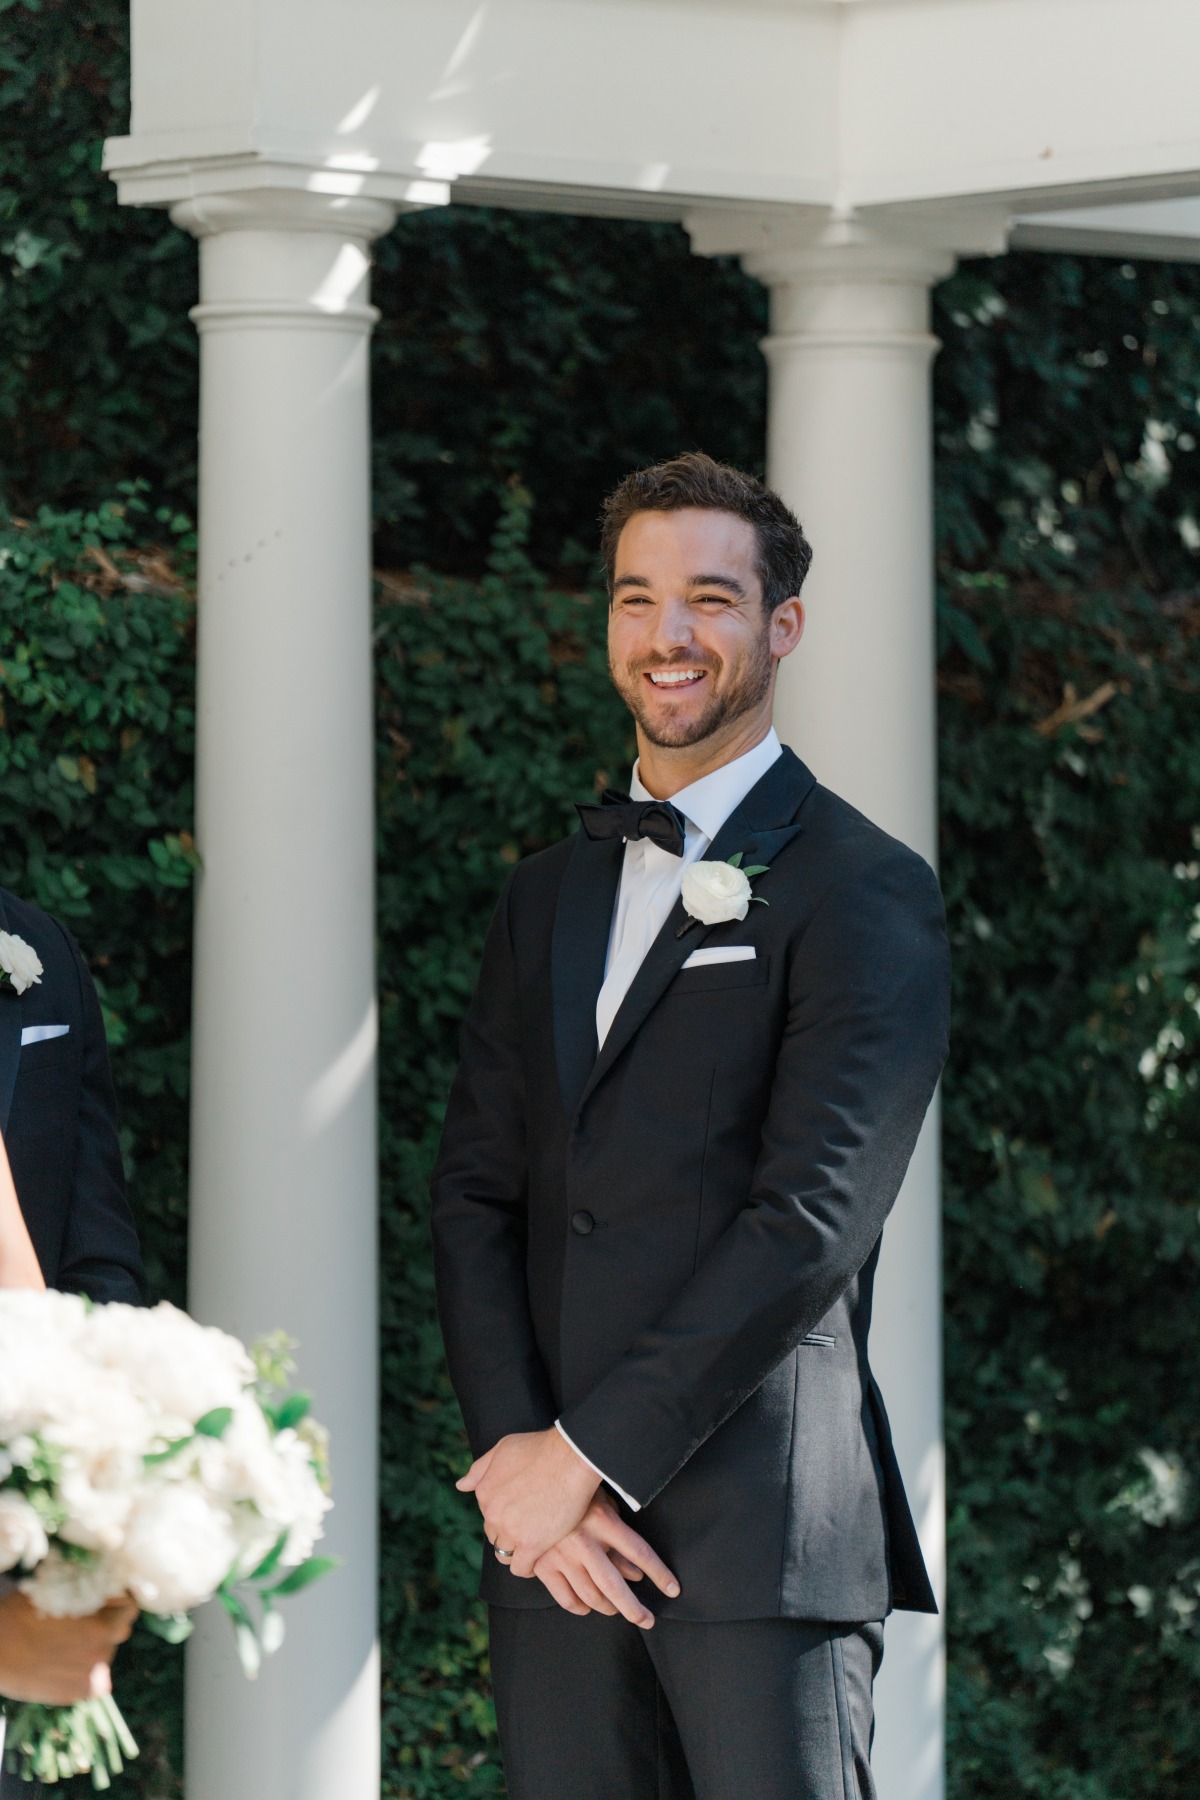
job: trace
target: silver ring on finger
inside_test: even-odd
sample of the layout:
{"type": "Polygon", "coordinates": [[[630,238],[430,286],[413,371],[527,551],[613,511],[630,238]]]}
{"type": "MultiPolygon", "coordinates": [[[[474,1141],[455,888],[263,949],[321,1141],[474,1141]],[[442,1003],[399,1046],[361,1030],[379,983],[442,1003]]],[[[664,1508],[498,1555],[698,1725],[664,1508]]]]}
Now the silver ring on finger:
{"type": "Polygon", "coordinates": [[[511,1562],[515,1554],[514,1550],[503,1550],[497,1547],[493,1546],[496,1559],[503,1564],[507,1565],[511,1562]]]}

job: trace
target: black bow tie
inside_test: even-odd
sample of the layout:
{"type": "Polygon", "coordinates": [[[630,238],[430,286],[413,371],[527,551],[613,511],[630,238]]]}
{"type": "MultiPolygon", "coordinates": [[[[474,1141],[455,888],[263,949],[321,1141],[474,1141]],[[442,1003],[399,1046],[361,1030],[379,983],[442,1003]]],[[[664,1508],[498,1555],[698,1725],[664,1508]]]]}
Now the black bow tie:
{"type": "Polygon", "coordinates": [[[622,838],[632,841],[647,839],[671,855],[682,856],[685,843],[685,828],[683,816],[670,802],[657,800],[635,801],[626,793],[611,788],[604,791],[599,803],[576,803],[584,831],[592,840],[611,840],[622,838]]]}

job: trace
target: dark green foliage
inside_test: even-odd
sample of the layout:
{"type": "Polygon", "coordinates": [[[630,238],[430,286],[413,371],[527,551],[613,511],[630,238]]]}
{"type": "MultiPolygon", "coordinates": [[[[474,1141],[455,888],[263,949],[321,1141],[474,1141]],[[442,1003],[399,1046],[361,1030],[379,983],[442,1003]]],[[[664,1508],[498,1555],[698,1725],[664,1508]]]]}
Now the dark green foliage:
{"type": "Polygon", "coordinates": [[[679,227],[453,208],[406,217],[378,247],[374,295],[383,312],[374,349],[376,516],[381,560],[396,567],[421,559],[444,569],[479,570],[504,482],[517,475],[537,497],[532,548],[540,565],[582,569],[583,580],[593,575],[599,500],[629,469],[694,447],[761,470],[766,371],[756,345],[766,326],[766,295],[729,261],[694,258],[679,227]]]}
{"type": "Polygon", "coordinates": [[[939,548],[944,566],[999,570],[1073,586],[1138,584],[1154,592],[1195,585],[1198,569],[1179,531],[1200,547],[1200,418],[1200,267],[1022,255],[968,265],[936,293],[935,326],[944,346],[935,368],[939,548]]]}
{"type": "Polygon", "coordinates": [[[193,508],[197,347],[187,311],[195,299],[196,246],[161,213],[117,208],[115,186],[99,172],[102,138],[128,129],[128,8],[116,0],[0,0],[0,489],[18,515],[44,504],[92,506],[109,498],[120,478],[149,477],[160,500],[193,508]]]}
{"type": "Polygon", "coordinates": [[[951,1505],[951,1793],[963,1800],[1027,1794],[1059,1800],[1185,1800],[1200,1781],[1195,1684],[1200,1671],[1200,1536],[1186,1483],[1200,1466],[1198,1300],[1200,913],[1200,582],[1180,525],[1196,508],[1196,271],[1015,257],[963,272],[939,296],[951,350],[940,373],[942,868],[955,943],[956,1017],[945,1109],[948,1433],[951,1505]]]}
{"type": "Polygon", "coordinates": [[[946,1085],[947,1340],[951,1509],[952,1793],[973,1800],[1024,1793],[1082,1800],[1185,1800],[1200,1777],[1200,1737],[1193,1697],[1200,1668],[1200,1542],[1180,1473],[1200,1465],[1200,1424],[1196,1412],[1200,1133],[1197,1058],[1200,751],[1196,609],[1178,620],[1135,598],[1051,599],[990,586],[960,587],[955,599],[978,630],[981,668],[952,653],[943,664],[943,875],[953,927],[956,971],[955,1052],[946,1085]],[[1034,720],[1053,721],[1065,683],[1107,702],[1086,720],[1038,733],[1034,720]]]}

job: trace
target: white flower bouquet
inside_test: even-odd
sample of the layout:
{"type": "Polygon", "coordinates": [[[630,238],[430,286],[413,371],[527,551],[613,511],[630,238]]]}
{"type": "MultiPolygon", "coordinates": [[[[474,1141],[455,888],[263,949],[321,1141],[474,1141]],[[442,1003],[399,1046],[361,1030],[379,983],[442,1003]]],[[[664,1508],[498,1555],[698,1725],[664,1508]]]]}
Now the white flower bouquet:
{"type": "MultiPolygon", "coordinates": [[[[250,1354],[237,1340],[165,1304],[150,1310],[119,1304],[95,1306],[72,1294],[14,1289],[0,1292],[0,1564],[39,1610],[57,1617],[93,1614],[115,1595],[131,1595],[151,1628],[174,1643],[187,1637],[192,1609],[215,1597],[231,1617],[244,1670],[251,1677],[284,1636],[277,1601],[305,1586],[332,1565],[312,1553],[329,1507],[324,1433],[308,1417],[308,1397],[282,1394],[290,1367],[286,1337],[267,1339],[250,1354]]],[[[67,1707],[10,1704],[6,1738],[8,1764],[26,1778],[50,1782],[89,1772],[95,1787],[104,1789],[137,1748],[112,1699],[106,1696],[67,1707]]]]}

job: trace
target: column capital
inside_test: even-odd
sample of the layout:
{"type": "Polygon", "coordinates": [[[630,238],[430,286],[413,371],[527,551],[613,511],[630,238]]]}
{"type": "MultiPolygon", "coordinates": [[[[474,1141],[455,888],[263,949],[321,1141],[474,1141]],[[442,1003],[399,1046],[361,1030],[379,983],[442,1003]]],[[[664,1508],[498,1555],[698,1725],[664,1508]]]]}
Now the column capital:
{"type": "Polygon", "coordinates": [[[761,344],[768,359],[820,347],[827,350],[847,345],[932,358],[940,345],[929,329],[929,291],[934,284],[952,274],[956,259],[951,252],[922,246],[875,241],[770,249],[742,257],[744,269],[770,289],[771,334],[761,344]]]}
{"type": "Polygon", "coordinates": [[[237,231],[295,232],[330,234],[365,244],[391,229],[399,209],[394,202],[372,196],[332,194],[288,187],[266,187],[204,192],[178,200],[169,209],[174,224],[200,238],[237,231]]]}
{"type": "Polygon", "coordinates": [[[367,300],[370,242],[390,230],[399,212],[448,204],[448,182],[410,180],[379,173],[371,158],[346,152],[319,164],[270,156],[249,149],[167,154],[161,144],[133,137],[106,141],[105,168],[117,183],[120,203],[167,209],[173,222],[201,241],[201,303],[190,315],[200,331],[304,324],[340,332],[368,332],[380,316],[367,300]]]}
{"type": "Polygon", "coordinates": [[[369,333],[380,315],[368,300],[371,240],[392,227],[396,207],[380,198],[324,194],[292,189],[259,188],[206,193],[177,201],[170,210],[172,221],[200,239],[201,301],[189,314],[201,332],[302,327],[351,335],[369,333]]]}
{"type": "Polygon", "coordinates": [[[742,255],[742,263],[747,272],[769,287],[796,284],[893,284],[927,289],[952,274],[957,260],[953,250],[874,238],[862,241],[839,243],[819,242],[804,246],[771,245],[742,255]]]}
{"type": "MultiPolygon", "coordinates": [[[[703,255],[737,255],[765,271],[778,265],[785,280],[793,267],[806,274],[878,267],[881,278],[940,280],[948,273],[958,255],[997,255],[1005,251],[1012,220],[1008,207],[983,202],[976,204],[948,203],[866,208],[840,207],[696,208],[683,218],[695,253],[703,255]],[[795,258],[817,258],[810,265],[790,260],[795,258]]],[[[764,281],[776,278],[763,272],[764,281]]]]}
{"type": "Polygon", "coordinates": [[[1002,248],[1008,217],[995,209],[857,209],[779,208],[754,215],[727,209],[694,213],[684,221],[699,254],[738,254],[747,272],[770,288],[772,333],[762,346],[769,358],[845,346],[929,358],[938,347],[929,330],[929,290],[953,272],[959,252],[977,254],[1002,248]]]}
{"type": "MultiPolygon", "coordinates": [[[[268,209],[294,204],[297,214],[320,218],[311,208],[324,201],[335,209],[378,203],[387,208],[388,226],[398,212],[448,205],[451,185],[447,179],[417,178],[380,169],[376,158],[364,152],[342,150],[321,159],[255,149],[235,134],[187,133],[180,134],[116,137],[104,141],[103,169],[117,185],[119,204],[170,209],[188,205],[199,210],[236,202],[268,209]]],[[[185,217],[185,228],[194,229],[185,217]]]]}

